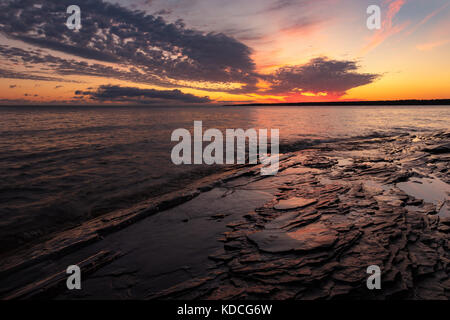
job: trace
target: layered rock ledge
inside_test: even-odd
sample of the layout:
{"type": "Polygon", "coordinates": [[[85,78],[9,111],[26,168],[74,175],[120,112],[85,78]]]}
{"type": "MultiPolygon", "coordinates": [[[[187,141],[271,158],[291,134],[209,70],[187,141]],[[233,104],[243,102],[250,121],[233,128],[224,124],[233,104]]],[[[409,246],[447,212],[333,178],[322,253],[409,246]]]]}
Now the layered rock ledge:
{"type": "Polygon", "coordinates": [[[347,140],[337,144],[322,144],[312,148],[283,155],[278,176],[260,177],[258,167],[245,168],[179,196],[177,201],[158,209],[154,203],[150,210],[145,204],[131,215],[119,215],[107,222],[119,221],[108,229],[102,225],[89,233],[79,230],[80,238],[89,237],[78,246],[76,232],[66,234],[65,241],[73,245],[65,248],[58,239],[53,247],[42,245],[4,260],[0,264],[0,293],[3,299],[42,298],[89,299],[93,298],[142,299],[448,299],[450,295],[450,159],[449,144],[450,132],[439,132],[418,135],[408,134],[397,136],[347,140]],[[61,273],[67,266],[78,263],[87,266],[82,291],[67,291],[61,284],[61,273]],[[366,285],[367,267],[377,265],[381,270],[381,290],[369,290],[366,285]]]}

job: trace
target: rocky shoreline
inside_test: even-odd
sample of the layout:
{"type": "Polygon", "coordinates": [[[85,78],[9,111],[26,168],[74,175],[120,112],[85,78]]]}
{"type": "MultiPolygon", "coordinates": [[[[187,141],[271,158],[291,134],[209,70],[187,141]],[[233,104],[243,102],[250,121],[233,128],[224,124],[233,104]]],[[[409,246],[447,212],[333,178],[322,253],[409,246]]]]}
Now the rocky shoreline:
{"type": "Polygon", "coordinates": [[[282,158],[278,175],[271,177],[260,177],[258,167],[246,167],[227,173],[156,202],[142,204],[130,211],[114,213],[62,234],[50,241],[3,259],[0,265],[0,295],[2,299],[47,298],[72,299],[387,299],[448,299],[450,295],[450,175],[450,132],[437,132],[418,135],[411,134],[322,144],[306,150],[285,154],[282,158]],[[68,265],[79,263],[84,266],[83,289],[79,291],[66,291],[62,273],[68,265]],[[382,290],[368,290],[366,286],[367,268],[377,264],[381,270],[382,290]]]}

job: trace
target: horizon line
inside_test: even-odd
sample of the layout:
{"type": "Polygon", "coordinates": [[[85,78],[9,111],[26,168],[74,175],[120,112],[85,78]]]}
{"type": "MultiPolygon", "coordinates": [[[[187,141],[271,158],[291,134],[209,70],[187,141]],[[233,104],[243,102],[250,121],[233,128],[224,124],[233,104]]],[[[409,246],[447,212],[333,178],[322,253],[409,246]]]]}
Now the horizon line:
{"type": "Polygon", "coordinates": [[[411,105],[411,106],[418,105],[450,105],[450,99],[403,99],[399,100],[375,100],[367,101],[363,100],[359,101],[338,101],[304,102],[263,103],[233,104],[227,104],[223,106],[334,106],[347,106],[364,105],[368,106],[387,105],[402,105],[406,106],[411,105]]]}

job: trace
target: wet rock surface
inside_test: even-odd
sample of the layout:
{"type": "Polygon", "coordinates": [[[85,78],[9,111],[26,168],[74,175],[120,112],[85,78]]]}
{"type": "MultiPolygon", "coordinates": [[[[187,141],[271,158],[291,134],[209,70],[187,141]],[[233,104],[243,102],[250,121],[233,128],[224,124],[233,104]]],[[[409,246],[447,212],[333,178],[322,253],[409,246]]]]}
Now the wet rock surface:
{"type": "Polygon", "coordinates": [[[287,210],[300,208],[305,207],[318,201],[315,199],[308,199],[296,197],[295,197],[285,200],[280,200],[279,203],[274,206],[275,209],[280,210],[287,210]]]}
{"type": "Polygon", "coordinates": [[[400,136],[348,141],[337,144],[325,144],[283,156],[278,175],[266,177],[259,176],[259,168],[248,168],[201,191],[200,195],[171,209],[149,217],[83,248],[23,268],[0,280],[0,294],[12,297],[32,280],[23,275],[35,269],[33,281],[61,271],[71,261],[77,261],[107,250],[121,251],[122,255],[88,276],[83,284],[83,293],[60,291],[53,295],[58,298],[218,299],[447,299],[450,295],[450,188],[448,141],[450,132],[438,132],[419,135],[404,134],[400,136]],[[369,290],[366,285],[367,267],[377,265],[381,270],[381,290],[369,290]]]}
{"type": "Polygon", "coordinates": [[[289,252],[310,251],[322,248],[331,247],[338,238],[336,232],[325,225],[321,223],[313,223],[291,232],[287,232],[283,229],[270,229],[256,232],[248,235],[248,239],[252,242],[254,242],[259,249],[264,252],[278,253],[289,252]]]}

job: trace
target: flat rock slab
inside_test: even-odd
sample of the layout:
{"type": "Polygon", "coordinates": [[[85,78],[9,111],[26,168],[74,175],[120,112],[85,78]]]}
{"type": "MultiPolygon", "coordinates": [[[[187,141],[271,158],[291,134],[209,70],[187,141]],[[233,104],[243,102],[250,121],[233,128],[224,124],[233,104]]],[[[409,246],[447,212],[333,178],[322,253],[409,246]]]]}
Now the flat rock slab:
{"type": "Polygon", "coordinates": [[[324,248],[329,248],[335,243],[338,238],[338,233],[320,222],[318,222],[298,229],[292,232],[285,232],[281,230],[275,230],[273,229],[260,231],[247,236],[249,240],[256,244],[260,250],[265,252],[276,253],[300,251],[309,251],[324,248]]]}
{"type": "Polygon", "coordinates": [[[426,147],[423,151],[433,154],[441,154],[450,153],[450,143],[448,143],[446,144],[438,145],[427,148],[426,147]]]}
{"type": "MultiPolygon", "coordinates": [[[[173,300],[242,299],[250,300],[315,299],[450,299],[450,293],[450,217],[430,215],[450,207],[448,167],[450,154],[425,154],[422,149],[448,143],[450,133],[421,137],[421,141],[411,147],[413,135],[347,141],[322,145],[310,150],[302,150],[286,160],[280,161],[280,175],[260,178],[258,166],[212,184],[180,204],[178,197],[173,207],[164,206],[164,212],[148,214],[138,222],[135,218],[125,224],[115,216],[105,216],[115,229],[105,236],[103,223],[95,241],[69,251],[62,250],[59,256],[47,254],[45,245],[38,251],[46,253],[45,258],[22,254],[20,260],[33,262],[0,275],[0,293],[15,298],[42,298],[42,293],[60,299],[165,299],[173,300]],[[65,290],[65,269],[68,265],[88,259],[88,266],[98,266],[100,260],[102,268],[95,271],[83,268],[83,288],[81,292],[65,290]],[[366,289],[367,269],[371,265],[379,265],[382,271],[383,290],[370,291],[366,289]],[[98,252],[124,253],[114,261],[97,257],[98,252]],[[313,167],[318,158],[320,172],[305,172],[303,165],[313,167]],[[351,157],[353,166],[333,160],[351,157]]],[[[73,243],[61,236],[51,240],[52,248],[73,243]]],[[[77,236],[97,234],[83,227],[77,236]]],[[[5,263],[0,258],[0,272],[5,263]]]]}
{"type": "Polygon", "coordinates": [[[280,200],[279,203],[273,207],[277,210],[288,210],[306,207],[317,202],[317,199],[310,199],[298,197],[294,197],[287,200],[280,200]]]}

